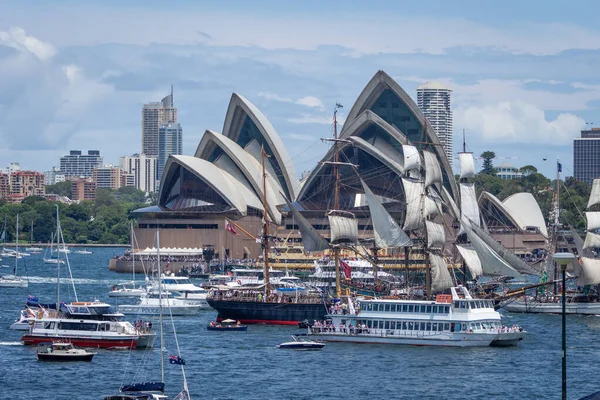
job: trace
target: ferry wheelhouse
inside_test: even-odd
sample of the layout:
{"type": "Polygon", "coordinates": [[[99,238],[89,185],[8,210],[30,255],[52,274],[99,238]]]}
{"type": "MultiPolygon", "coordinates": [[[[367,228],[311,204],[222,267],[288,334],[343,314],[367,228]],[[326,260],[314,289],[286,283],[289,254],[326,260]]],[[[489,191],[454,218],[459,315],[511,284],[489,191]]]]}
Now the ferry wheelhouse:
{"type": "Polygon", "coordinates": [[[385,299],[360,300],[357,312],[351,303],[347,309],[337,307],[331,308],[326,321],[317,323],[308,329],[310,334],[324,341],[339,342],[368,343],[467,347],[476,346],[506,346],[515,345],[524,338],[526,332],[517,326],[507,327],[502,325],[500,314],[495,310],[491,300],[473,299],[465,287],[459,286],[451,288],[451,295],[438,295],[435,301],[389,300],[385,299]]]}
{"type": "Polygon", "coordinates": [[[124,314],[114,311],[109,304],[98,301],[91,302],[75,302],[61,306],[64,317],[34,319],[28,331],[21,339],[25,345],[36,345],[40,343],[51,341],[68,341],[76,346],[87,347],[112,348],[148,348],[153,346],[156,335],[147,329],[139,329],[123,319],[124,314]]]}

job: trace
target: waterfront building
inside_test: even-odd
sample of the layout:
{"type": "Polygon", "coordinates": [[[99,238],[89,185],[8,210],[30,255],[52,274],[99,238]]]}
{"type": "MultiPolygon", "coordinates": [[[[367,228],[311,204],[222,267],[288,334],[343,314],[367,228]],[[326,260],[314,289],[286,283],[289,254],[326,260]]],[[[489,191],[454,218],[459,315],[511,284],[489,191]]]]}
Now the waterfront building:
{"type": "Polygon", "coordinates": [[[142,153],[148,156],[159,156],[159,129],[161,125],[178,122],[178,114],[177,110],[174,106],[173,99],[173,93],[171,89],[171,94],[165,97],[159,102],[154,102],[143,105],[142,112],[142,153]]]}
{"type": "Polygon", "coordinates": [[[114,190],[118,190],[121,186],[121,168],[108,164],[102,167],[98,167],[94,169],[93,179],[96,183],[96,188],[105,188],[114,190]]]}
{"type": "Polygon", "coordinates": [[[127,174],[133,176],[134,182],[133,186],[147,193],[151,193],[156,192],[157,170],[157,156],[149,156],[145,154],[133,154],[133,155],[120,158],[120,168],[127,174]]]}
{"type": "Polygon", "coordinates": [[[87,200],[95,200],[96,196],[96,182],[90,178],[85,179],[77,179],[72,181],[72,200],[76,201],[87,200]]]}
{"type": "Polygon", "coordinates": [[[60,158],[60,172],[66,177],[89,178],[93,177],[94,169],[103,165],[103,159],[98,150],[88,150],[87,154],[82,154],[82,151],[78,150],[71,150],[69,154],[60,158]]]}
{"type": "Polygon", "coordinates": [[[44,175],[35,171],[17,170],[9,175],[9,187],[8,194],[6,198],[9,202],[20,203],[25,198],[31,196],[42,196],[45,194],[44,175]]]}
{"type": "Polygon", "coordinates": [[[53,185],[60,182],[64,182],[66,179],[65,175],[61,173],[60,168],[61,167],[53,166],[52,170],[44,172],[44,183],[46,186],[49,185],[53,185]]]}
{"type": "Polygon", "coordinates": [[[178,123],[162,124],[159,129],[159,146],[157,170],[157,178],[159,181],[162,177],[163,169],[169,156],[172,155],[182,155],[182,126],[178,123]]]}
{"type": "Polygon", "coordinates": [[[593,128],[588,130],[581,130],[581,138],[575,138],[573,146],[574,162],[574,178],[591,186],[593,179],[600,177],[600,128],[593,128]]]}
{"type": "MultiPolygon", "coordinates": [[[[433,128],[443,147],[449,162],[452,166],[453,152],[453,116],[451,108],[451,94],[452,90],[437,82],[428,82],[417,87],[417,103],[419,108],[423,113],[433,128]]],[[[402,130],[402,124],[398,127],[402,130]]]]}
{"type": "Polygon", "coordinates": [[[523,176],[521,172],[519,172],[519,168],[514,167],[514,166],[507,163],[503,163],[495,167],[496,172],[498,177],[502,179],[519,179],[523,176]]]}

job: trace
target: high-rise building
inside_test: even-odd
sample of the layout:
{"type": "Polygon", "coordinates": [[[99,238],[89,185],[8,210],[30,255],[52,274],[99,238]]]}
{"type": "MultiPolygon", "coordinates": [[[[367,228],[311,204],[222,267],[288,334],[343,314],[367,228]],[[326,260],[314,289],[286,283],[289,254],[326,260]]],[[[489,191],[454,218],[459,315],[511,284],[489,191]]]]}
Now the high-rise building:
{"type": "Polygon", "coordinates": [[[94,171],[94,169],[103,165],[103,160],[98,150],[89,150],[86,156],[79,150],[71,150],[69,155],[64,156],[60,158],[60,172],[66,177],[77,177],[92,178],[94,171]]]}
{"type": "Polygon", "coordinates": [[[96,183],[90,177],[85,179],[79,179],[72,181],[72,200],[78,201],[85,200],[95,200],[96,196],[96,183]]]}
{"type": "Polygon", "coordinates": [[[437,82],[428,82],[417,87],[417,104],[432,126],[443,147],[451,166],[453,158],[453,119],[451,107],[451,94],[452,90],[437,82]]]}
{"type": "Polygon", "coordinates": [[[573,147],[574,155],[573,160],[574,158],[574,178],[580,181],[585,182],[591,185],[593,180],[600,177],[600,128],[593,128],[589,130],[581,130],[581,138],[575,138],[573,147]]]}
{"type": "Polygon", "coordinates": [[[178,123],[162,124],[159,129],[159,148],[157,172],[157,179],[160,180],[162,176],[162,172],[169,155],[182,155],[182,126],[178,123]]]}
{"type": "Polygon", "coordinates": [[[60,168],[60,167],[53,166],[52,170],[44,172],[44,184],[47,185],[53,185],[57,183],[65,181],[65,175],[61,173],[60,168]]]}
{"type": "Polygon", "coordinates": [[[13,172],[20,171],[21,169],[20,164],[17,162],[11,162],[8,167],[7,166],[4,170],[4,173],[9,175],[13,173],[13,172]]]}
{"type": "Polygon", "coordinates": [[[125,173],[133,175],[134,179],[134,187],[147,193],[156,192],[156,184],[157,178],[156,174],[157,168],[157,156],[148,156],[144,154],[133,154],[135,155],[122,157],[120,159],[120,167],[125,173]]]}
{"type": "Polygon", "coordinates": [[[98,167],[94,169],[94,173],[93,178],[96,183],[96,188],[106,188],[114,190],[118,190],[121,186],[121,168],[108,164],[102,167],[98,167]]]}
{"type": "Polygon", "coordinates": [[[178,119],[177,110],[174,106],[173,99],[173,92],[171,89],[171,94],[165,97],[159,102],[153,102],[144,105],[142,111],[142,153],[151,156],[158,156],[159,148],[159,129],[162,124],[176,123],[178,119]]]}
{"type": "Polygon", "coordinates": [[[45,194],[44,175],[35,171],[25,171],[19,170],[9,174],[9,191],[7,196],[8,202],[19,203],[25,198],[31,196],[42,196],[45,194]]]}

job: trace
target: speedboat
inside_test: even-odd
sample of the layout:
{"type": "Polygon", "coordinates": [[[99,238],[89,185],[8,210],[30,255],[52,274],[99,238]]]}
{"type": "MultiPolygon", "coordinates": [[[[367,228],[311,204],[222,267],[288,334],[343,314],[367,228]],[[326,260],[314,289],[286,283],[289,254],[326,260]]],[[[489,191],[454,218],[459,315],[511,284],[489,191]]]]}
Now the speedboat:
{"type": "Polygon", "coordinates": [[[325,345],[325,343],[319,341],[315,341],[310,339],[304,335],[292,335],[293,341],[280,344],[276,346],[281,349],[302,350],[306,351],[313,350],[321,350],[325,345]]]}
{"type": "Polygon", "coordinates": [[[146,289],[140,285],[140,286],[136,288],[133,281],[131,287],[126,284],[113,285],[111,289],[108,294],[109,297],[141,297],[146,293],[146,289]]]}
{"type": "Polygon", "coordinates": [[[37,356],[39,360],[48,361],[91,361],[93,357],[96,353],[89,352],[84,349],[75,348],[72,343],[55,342],[55,343],[50,342],[48,343],[40,343],[37,348],[37,356]]]}
{"type": "Polygon", "coordinates": [[[86,255],[93,254],[93,252],[86,249],[82,249],[84,250],[77,250],[73,253],[78,254],[84,254],[86,255]]]}
{"type": "Polygon", "coordinates": [[[230,319],[227,319],[220,322],[211,321],[207,327],[207,330],[216,331],[246,331],[248,327],[247,325],[241,325],[239,321],[234,320],[230,319]]]}

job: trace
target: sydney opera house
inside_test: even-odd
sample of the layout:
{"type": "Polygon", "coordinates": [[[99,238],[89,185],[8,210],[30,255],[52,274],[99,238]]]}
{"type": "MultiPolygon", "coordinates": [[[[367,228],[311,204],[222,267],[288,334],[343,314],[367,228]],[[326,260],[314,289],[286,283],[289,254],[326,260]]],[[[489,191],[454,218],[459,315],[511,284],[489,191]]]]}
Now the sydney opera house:
{"type": "MultiPolygon", "coordinates": [[[[231,258],[257,258],[261,247],[252,236],[260,236],[264,197],[272,233],[281,238],[300,242],[298,227],[286,205],[286,200],[294,204],[318,232],[328,237],[329,229],[326,212],[333,208],[334,176],[331,163],[334,159],[334,147],[315,140],[315,146],[330,146],[329,150],[303,181],[299,181],[290,156],[276,130],[258,108],[241,95],[233,93],[227,110],[222,132],[205,131],[193,156],[170,156],[164,169],[158,205],[138,210],[138,226],[136,233],[141,248],[154,246],[155,230],[161,230],[161,247],[184,248],[213,248],[231,258]],[[235,221],[239,237],[225,230],[225,218],[235,221]],[[262,181],[261,148],[269,156],[265,159],[266,183],[262,181]]],[[[417,157],[423,158],[424,152],[438,161],[440,174],[439,182],[432,186],[431,194],[442,211],[438,217],[446,227],[446,240],[452,240],[459,220],[460,191],[449,162],[433,129],[410,96],[386,72],[378,71],[367,84],[351,108],[339,132],[338,157],[345,165],[340,167],[339,200],[341,209],[351,211],[357,216],[360,235],[367,239],[373,234],[368,208],[365,204],[361,179],[367,184],[396,221],[405,221],[412,195],[404,188],[402,178],[411,174],[407,167],[408,158],[415,155],[406,153],[407,146],[418,149],[417,157]]],[[[489,207],[500,207],[506,223],[521,231],[527,230],[528,223],[508,211],[499,200],[486,198],[489,207]]],[[[534,223],[543,227],[543,219],[534,223]]]]}

